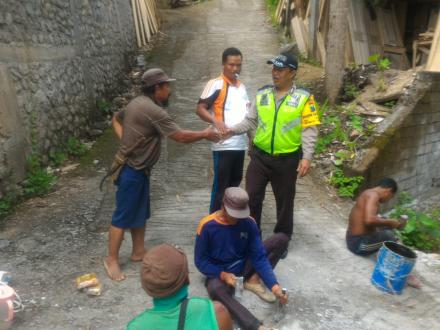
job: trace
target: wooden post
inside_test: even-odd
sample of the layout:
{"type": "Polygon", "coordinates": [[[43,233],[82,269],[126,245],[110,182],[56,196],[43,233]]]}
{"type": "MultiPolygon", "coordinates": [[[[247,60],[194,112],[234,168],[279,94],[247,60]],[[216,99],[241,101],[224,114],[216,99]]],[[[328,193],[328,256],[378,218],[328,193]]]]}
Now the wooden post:
{"type": "Polygon", "coordinates": [[[439,14],[437,21],[437,25],[435,31],[434,38],[433,36],[433,41],[428,59],[425,70],[427,71],[431,71],[440,72],[440,16],[439,14]]]}
{"type": "Polygon", "coordinates": [[[343,83],[343,77],[345,65],[345,49],[346,43],[345,36],[347,35],[348,21],[347,17],[348,13],[348,0],[339,0],[335,1],[330,1],[329,19],[328,44],[327,42],[325,71],[326,77],[326,91],[329,103],[333,105],[336,101],[343,83]]]}
{"type": "Polygon", "coordinates": [[[308,56],[313,58],[316,53],[317,41],[317,30],[319,14],[319,0],[310,0],[310,5],[309,3],[310,8],[309,29],[309,39],[308,56]]]}

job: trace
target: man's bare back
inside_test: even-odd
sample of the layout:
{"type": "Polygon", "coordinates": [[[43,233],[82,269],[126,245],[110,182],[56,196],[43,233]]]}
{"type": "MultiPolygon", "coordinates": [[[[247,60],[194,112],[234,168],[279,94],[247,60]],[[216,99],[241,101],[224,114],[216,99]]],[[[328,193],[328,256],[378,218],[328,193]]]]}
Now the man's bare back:
{"type": "Polygon", "coordinates": [[[383,203],[391,199],[395,194],[386,188],[378,187],[373,187],[375,188],[368,189],[361,193],[357,199],[355,205],[351,211],[349,216],[348,233],[353,236],[370,234],[375,232],[377,227],[386,227],[397,228],[401,225],[398,220],[390,219],[384,219],[378,216],[379,207],[380,203],[383,203]]]}

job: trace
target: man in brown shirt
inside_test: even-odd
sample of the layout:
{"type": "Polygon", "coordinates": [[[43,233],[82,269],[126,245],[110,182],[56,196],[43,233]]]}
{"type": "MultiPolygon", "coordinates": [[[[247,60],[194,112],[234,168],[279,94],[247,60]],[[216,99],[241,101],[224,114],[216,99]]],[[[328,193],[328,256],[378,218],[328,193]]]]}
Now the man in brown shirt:
{"type": "Polygon", "coordinates": [[[169,82],[174,81],[167,76],[163,70],[157,68],[146,71],[142,77],[142,95],[137,97],[130,102],[125,109],[115,114],[112,121],[115,132],[122,141],[116,157],[121,161],[122,166],[115,183],[118,187],[116,194],[116,208],[113,215],[109,233],[109,254],[104,260],[104,266],[110,278],[119,281],[126,278],[120,268],[119,261],[119,251],[123,238],[126,229],[130,229],[133,243],[131,261],[141,261],[144,254],[144,241],[146,220],[150,217],[149,189],[149,178],[151,170],[160,157],[161,141],[163,137],[168,137],[178,142],[189,143],[205,139],[215,142],[219,140],[218,133],[210,127],[200,131],[183,130],[173,121],[163,106],[166,106],[171,92],[169,82]]]}

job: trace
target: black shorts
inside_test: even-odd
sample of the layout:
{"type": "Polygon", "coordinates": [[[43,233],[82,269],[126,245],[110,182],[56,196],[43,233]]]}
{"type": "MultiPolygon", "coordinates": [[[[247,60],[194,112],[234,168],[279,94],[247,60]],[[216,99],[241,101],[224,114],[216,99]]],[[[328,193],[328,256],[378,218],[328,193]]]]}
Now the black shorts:
{"type": "Polygon", "coordinates": [[[347,231],[346,238],[346,243],[349,250],[355,254],[360,255],[368,255],[374,253],[379,250],[382,245],[384,241],[391,241],[396,242],[397,240],[393,230],[387,229],[379,230],[374,233],[366,235],[350,235],[347,231]]]}

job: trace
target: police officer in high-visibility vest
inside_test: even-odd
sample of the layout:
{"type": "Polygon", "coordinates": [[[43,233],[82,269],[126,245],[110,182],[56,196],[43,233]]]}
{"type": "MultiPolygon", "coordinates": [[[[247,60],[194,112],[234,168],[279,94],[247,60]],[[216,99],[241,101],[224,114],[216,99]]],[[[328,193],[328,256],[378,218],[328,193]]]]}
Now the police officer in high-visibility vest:
{"type": "Polygon", "coordinates": [[[273,65],[272,72],[273,85],[265,86],[259,90],[248,114],[242,122],[230,128],[227,133],[233,135],[255,130],[250,153],[250,161],[246,175],[246,189],[249,195],[249,203],[251,215],[260,227],[263,202],[267,185],[270,181],[276,199],[277,221],[274,231],[284,233],[291,239],[293,231],[293,210],[297,175],[305,176],[309,171],[318,135],[317,125],[320,124],[317,108],[313,96],[307,90],[295,87],[294,80],[298,67],[298,61],[295,56],[288,54],[281,54],[266,63],[273,65]]]}

